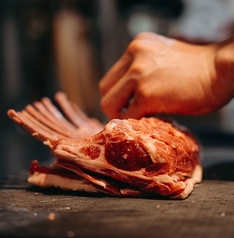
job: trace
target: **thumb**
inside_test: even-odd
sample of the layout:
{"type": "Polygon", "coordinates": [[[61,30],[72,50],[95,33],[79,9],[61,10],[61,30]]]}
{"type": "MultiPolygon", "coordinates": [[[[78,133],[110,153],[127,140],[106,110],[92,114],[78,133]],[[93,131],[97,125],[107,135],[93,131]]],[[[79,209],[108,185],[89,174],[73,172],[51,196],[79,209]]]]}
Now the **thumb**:
{"type": "Polygon", "coordinates": [[[123,109],[121,114],[121,118],[124,119],[132,118],[139,119],[145,116],[146,116],[146,114],[142,107],[141,106],[138,102],[138,101],[133,98],[134,99],[130,100],[128,107],[123,109]]]}

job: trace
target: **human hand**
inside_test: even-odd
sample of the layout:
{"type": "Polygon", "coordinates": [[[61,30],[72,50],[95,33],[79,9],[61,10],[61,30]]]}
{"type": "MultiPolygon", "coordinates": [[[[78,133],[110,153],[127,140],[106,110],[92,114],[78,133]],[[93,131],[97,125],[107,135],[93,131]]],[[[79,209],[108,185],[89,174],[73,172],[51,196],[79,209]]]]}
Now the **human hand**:
{"type": "MultiPolygon", "coordinates": [[[[227,103],[232,96],[230,92],[224,92],[220,89],[223,88],[224,82],[219,81],[217,75],[215,61],[217,51],[217,47],[215,44],[203,46],[194,45],[171,39],[151,33],[141,33],[131,42],[123,55],[103,78],[100,83],[100,91],[102,95],[101,106],[104,112],[111,118],[127,118],[131,117],[138,118],[149,115],[162,113],[196,115],[210,112],[215,110],[227,103]]],[[[224,90],[228,91],[227,86],[224,90]]]]}

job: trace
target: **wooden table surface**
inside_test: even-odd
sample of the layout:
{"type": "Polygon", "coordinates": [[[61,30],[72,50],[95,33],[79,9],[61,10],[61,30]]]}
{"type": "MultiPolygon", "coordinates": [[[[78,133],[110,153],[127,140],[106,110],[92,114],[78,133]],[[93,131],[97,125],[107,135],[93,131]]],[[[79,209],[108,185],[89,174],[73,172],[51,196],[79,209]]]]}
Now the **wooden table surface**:
{"type": "MultiPolygon", "coordinates": [[[[196,186],[191,196],[184,200],[150,199],[120,198],[116,198],[105,196],[92,196],[88,194],[80,193],[69,193],[56,190],[43,190],[27,185],[25,178],[21,176],[8,179],[1,180],[0,185],[0,237],[174,237],[190,237],[221,238],[234,237],[234,181],[232,177],[225,176],[223,171],[220,175],[214,168],[210,171],[210,167],[205,173],[205,178],[202,183],[196,186]],[[216,173],[216,179],[209,179],[216,173]]],[[[233,170],[234,166],[226,163],[226,169],[233,170]]]]}

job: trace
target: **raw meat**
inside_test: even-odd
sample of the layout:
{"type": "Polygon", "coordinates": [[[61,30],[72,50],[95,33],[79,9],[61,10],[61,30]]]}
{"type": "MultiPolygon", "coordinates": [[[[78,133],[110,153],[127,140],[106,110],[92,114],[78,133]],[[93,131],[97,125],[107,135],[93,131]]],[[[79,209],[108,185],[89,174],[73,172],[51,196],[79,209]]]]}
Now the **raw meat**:
{"type": "Polygon", "coordinates": [[[28,182],[43,187],[57,187],[67,190],[75,190],[91,192],[101,192],[120,197],[138,197],[159,195],[183,199],[189,196],[195,184],[200,182],[202,177],[202,169],[200,163],[199,145],[193,135],[184,128],[170,121],[152,117],[139,120],[133,119],[123,120],[113,119],[104,126],[97,120],[86,116],[75,104],[68,101],[65,94],[59,92],[54,96],[62,110],[63,114],[58,110],[48,98],[44,98],[39,102],[29,105],[19,113],[12,109],[8,111],[9,117],[22,128],[40,140],[49,147],[56,160],[49,168],[39,165],[37,161],[32,161],[28,182]]]}

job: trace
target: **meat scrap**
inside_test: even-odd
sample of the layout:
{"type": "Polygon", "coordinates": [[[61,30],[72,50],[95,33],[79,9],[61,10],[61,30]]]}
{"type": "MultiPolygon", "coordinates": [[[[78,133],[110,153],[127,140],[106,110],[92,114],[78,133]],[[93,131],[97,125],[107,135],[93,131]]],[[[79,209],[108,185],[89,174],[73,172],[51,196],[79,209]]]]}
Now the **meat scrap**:
{"type": "Polygon", "coordinates": [[[184,199],[189,196],[193,189],[195,184],[201,182],[202,176],[202,169],[200,163],[199,145],[193,135],[184,128],[173,122],[153,117],[138,119],[112,119],[105,126],[96,119],[87,117],[78,106],[68,100],[64,93],[58,92],[55,97],[61,111],[47,98],[43,98],[40,102],[36,102],[31,105],[26,106],[24,110],[17,112],[11,108],[7,114],[15,123],[49,147],[56,160],[50,167],[44,167],[36,161],[32,161],[29,173],[28,182],[41,187],[57,187],[66,190],[84,191],[98,193],[103,193],[120,197],[144,197],[158,195],[174,198],[184,199]]]}

